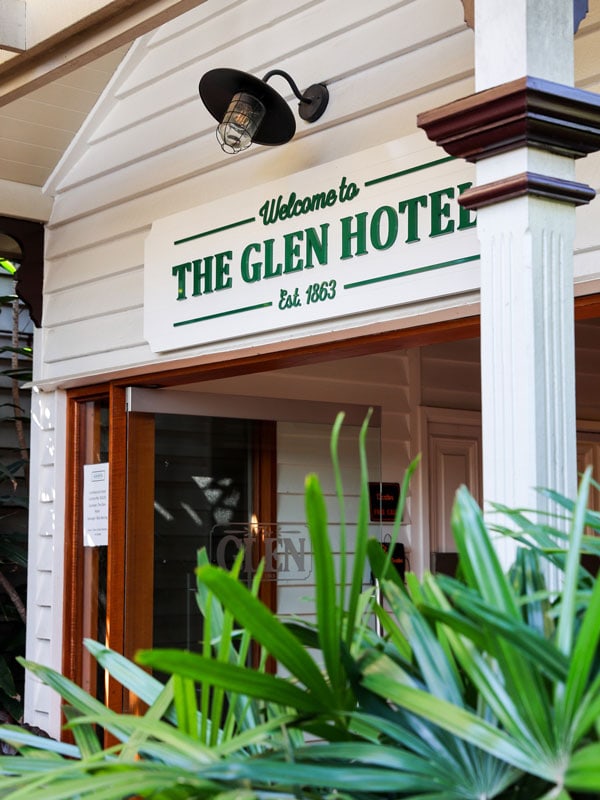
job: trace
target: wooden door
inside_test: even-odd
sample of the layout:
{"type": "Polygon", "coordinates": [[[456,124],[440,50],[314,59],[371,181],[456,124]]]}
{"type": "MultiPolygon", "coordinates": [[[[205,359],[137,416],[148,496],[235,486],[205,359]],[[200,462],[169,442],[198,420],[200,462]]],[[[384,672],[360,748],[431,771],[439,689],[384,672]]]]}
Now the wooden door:
{"type": "Polygon", "coordinates": [[[469,412],[459,412],[437,409],[429,418],[427,424],[427,452],[429,495],[430,568],[435,572],[454,573],[457,561],[456,550],[450,522],[456,491],[461,485],[466,485],[478,503],[482,503],[481,427],[469,412]]]}

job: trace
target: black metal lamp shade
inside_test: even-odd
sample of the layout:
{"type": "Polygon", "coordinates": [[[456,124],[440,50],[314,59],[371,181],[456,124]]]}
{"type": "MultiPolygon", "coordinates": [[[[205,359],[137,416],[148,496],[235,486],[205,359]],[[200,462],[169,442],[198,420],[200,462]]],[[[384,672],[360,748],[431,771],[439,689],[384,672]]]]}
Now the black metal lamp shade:
{"type": "Polygon", "coordinates": [[[296,125],[293,113],[284,98],[264,81],[242,71],[226,68],[216,68],[204,74],[199,83],[199,94],[207,109],[218,122],[222,122],[233,96],[239,93],[247,93],[260,101],[265,109],[265,114],[252,138],[253,142],[264,145],[277,145],[286,143],[294,136],[296,125]]]}

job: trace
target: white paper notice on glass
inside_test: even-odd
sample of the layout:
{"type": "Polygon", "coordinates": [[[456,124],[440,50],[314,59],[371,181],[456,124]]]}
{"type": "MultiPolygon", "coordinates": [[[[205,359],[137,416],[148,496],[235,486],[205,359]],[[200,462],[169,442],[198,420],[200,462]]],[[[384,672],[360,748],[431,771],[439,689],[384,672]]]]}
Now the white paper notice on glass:
{"type": "Polygon", "coordinates": [[[84,525],[84,546],[100,546],[108,544],[108,491],[109,479],[108,462],[90,465],[84,465],[83,519],[84,525]]]}

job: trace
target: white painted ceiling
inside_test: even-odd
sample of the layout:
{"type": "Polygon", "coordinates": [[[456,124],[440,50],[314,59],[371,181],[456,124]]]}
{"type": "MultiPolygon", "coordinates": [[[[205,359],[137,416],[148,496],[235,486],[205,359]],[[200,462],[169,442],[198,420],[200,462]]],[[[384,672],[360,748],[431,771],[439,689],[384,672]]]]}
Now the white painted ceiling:
{"type": "Polygon", "coordinates": [[[42,187],[92,108],[126,52],[127,47],[123,47],[87,65],[82,67],[43,87],[33,91],[21,98],[0,107],[0,179],[42,187]]]}

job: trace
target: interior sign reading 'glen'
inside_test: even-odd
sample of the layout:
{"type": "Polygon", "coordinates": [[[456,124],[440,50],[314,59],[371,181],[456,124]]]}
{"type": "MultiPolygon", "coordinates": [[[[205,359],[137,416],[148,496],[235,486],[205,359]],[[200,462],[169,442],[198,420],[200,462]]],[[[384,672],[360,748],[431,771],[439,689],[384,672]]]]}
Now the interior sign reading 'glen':
{"type": "Polygon", "coordinates": [[[365,315],[377,315],[434,297],[457,294],[479,287],[475,216],[455,201],[471,185],[469,167],[426,147],[419,135],[417,152],[413,150],[417,137],[392,144],[219,201],[155,222],[146,244],[145,273],[145,335],[153,350],[162,351],[287,329],[286,336],[298,335],[298,326],[307,326],[306,333],[322,331],[322,322],[338,319],[340,327],[365,323],[365,315]]]}

